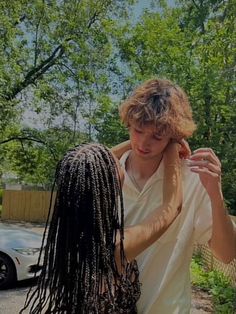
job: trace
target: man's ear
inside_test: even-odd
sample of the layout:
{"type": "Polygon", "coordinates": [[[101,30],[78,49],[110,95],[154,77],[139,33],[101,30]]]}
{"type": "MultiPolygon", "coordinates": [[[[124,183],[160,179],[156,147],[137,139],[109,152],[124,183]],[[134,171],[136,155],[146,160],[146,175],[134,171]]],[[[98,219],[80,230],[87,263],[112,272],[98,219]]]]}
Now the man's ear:
{"type": "Polygon", "coordinates": [[[190,157],[192,152],[191,153],[191,149],[188,143],[185,139],[182,139],[178,141],[180,145],[180,150],[179,152],[180,158],[186,159],[190,157]]]}

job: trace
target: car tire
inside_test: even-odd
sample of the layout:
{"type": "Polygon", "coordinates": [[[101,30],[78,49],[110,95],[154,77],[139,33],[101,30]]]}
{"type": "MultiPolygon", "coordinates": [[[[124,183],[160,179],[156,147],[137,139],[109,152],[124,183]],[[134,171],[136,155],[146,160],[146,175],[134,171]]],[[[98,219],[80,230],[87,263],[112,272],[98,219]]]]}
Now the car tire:
{"type": "Polygon", "coordinates": [[[13,285],[16,280],[16,271],[15,266],[12,260],[6,255],[2,253],[0,253],[0,290],[8,288],[13,285]]]}

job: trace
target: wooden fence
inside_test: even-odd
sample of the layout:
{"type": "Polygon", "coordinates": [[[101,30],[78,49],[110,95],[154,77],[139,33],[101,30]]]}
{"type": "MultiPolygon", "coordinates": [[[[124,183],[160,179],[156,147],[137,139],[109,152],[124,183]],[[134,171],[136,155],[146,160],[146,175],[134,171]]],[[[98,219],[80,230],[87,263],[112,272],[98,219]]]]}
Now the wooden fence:
{"type": "MultiPolygon", "coordinates": [[[[47,218],[49,208],[51,192],[47,191],[32,191],[22,190],[18,191],[8,190],[4,190],[3,195],[2,213],[1,218],[3,220],[10,220],[32,222],[45,222],[47,218]]],[[[234,261],[228,265],[221,263],[212,256],[210,249],[206,246],[195,246],[195,252],[200,251],[206,264],[210,270],[215,269],[222,271],[231,280],[232,284],[236,286],[236,261],[234,261]]],[[[231,216],[234,221],[236,222],[236,217],[231,216]]],[[[53,203],[55,198],[55,192],[53,198],[53,203]]]]}
{"type": "MultiPolygon", "coordinates": [[[[206,266],[208,270],[217,270],[222,272],[230,281],[232,285],[236,287],[236,259],[234,259],[231,263],[227,264],[225,264],[216,259],[211,252],[210,248],[206,245],[196,245],[194,249],[195,254],[196,253],[200,253],[206,266]]],[[[234,222],[236,225],[236,216],[230,216],[231,218],[234,222]]]]}
{"type": "Polygon", "coordinates": [[[225,264],[221,262],[215,258],[214,257],[209,248],[208,245],[196,245],[195,249],[194,250],[195,253],[200,253],[203,259],[204,263],[204,264],[209,271],[213,270],[217,270],[223,273],[229,280],[234,287],[236,287],[236,259],[234,259],[231,263],[227,264],[225,264]]]}
{"type": "MultiPolygon", "coordinates": [[[[1,219],[6,220],[24,221],[31,222],[45,222],[47,218],[49,208],[51,192],[47,191],[32,191],[22,190],[18,191],[12,190],[4,190],[3,195],[2,212],[1,219]]],[[[53,203],[55,198],[55,192],[53,198],[53,203]]]]}

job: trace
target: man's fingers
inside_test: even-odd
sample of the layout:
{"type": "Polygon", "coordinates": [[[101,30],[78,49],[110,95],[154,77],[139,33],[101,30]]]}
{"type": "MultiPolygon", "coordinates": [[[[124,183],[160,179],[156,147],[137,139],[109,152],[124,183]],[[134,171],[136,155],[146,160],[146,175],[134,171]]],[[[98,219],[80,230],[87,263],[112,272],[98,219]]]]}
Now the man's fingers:
{"type": "Polygon", "coordinates": [[[208,161],[212,163],[221,167],[221,164],[217,156],[210,151],[209,150],[205,150],[199,149],[192,154],[189,159],[192,160],[199,160],[208,161]]]}
{"type": "Polygon", "coordinates": [[[219,166],[212,163],[207,160],[195,160],[197,161],[188,160],[187,163],[190,168],[195,167],[193,168],[198,168],[202,169],[205,168],[212,172],[216,173],[218,175],[222,174],[221,173],[221,168],[219,166]]]}
{"type": "Polygon", "coordinates": [[[221,176],[221,163],[220,161],[214,152],[211,148],[200,148],[196,150],[195,150],[188,160],[187,163],[191,170],[192,171],[201,174],[209,175],[213,177],[217,177],[221,176]]]}
{"type": "Polygon", "coordinates": [[[210,148],[200,148],[195,150],[194,149],[192,156],[200,154],[204,154],[208,156],[210,156],[210,155],[214,157],[215,159],[219,161],[218,157],[217,156],[214,151],[210,148]]]}
{"type": "Polygon", "coordinates": [[[218,178],[219,176],[219,174],[215,172],[213,172],[206,168],[192,167],[190,167],[190,169],[191,171],[196,173],[201,174],[209,175],[215,178],[218,178]]]}

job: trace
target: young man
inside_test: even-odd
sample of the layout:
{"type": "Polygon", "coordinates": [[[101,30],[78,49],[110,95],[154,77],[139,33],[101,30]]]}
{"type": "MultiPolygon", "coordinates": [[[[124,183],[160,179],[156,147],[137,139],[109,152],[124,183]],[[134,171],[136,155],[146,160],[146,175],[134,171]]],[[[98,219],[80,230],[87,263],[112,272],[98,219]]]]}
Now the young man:
{"type": "MultiPolygon", "coordinates": [[[[226,264],[236,257],[236,232],[225,207],[221,187],[221,164],[214,152],[208,148],[202,148],[195,151],[187,160],[182,160],[183,194],[183,202],[180,214],[157,241],[137,257],[140,273],[140,280],[142,284],[141,296],[138,306],[138,313],[143,314],[182,314],[189,313],[191,304],[191,295],[189,269],[194,243],[208,243],[215,256],[226,264]]],[[[128,128],[130,136],[131,149],[121,156],[121,163],[125,171],[125,176],[123,189],[125,213],[125,224],[128,226],[137,224],[162,203],[163,167],[162,157],[165,149],[171,140],[179,141],[192,135],[195,127],[192,117],[192,112],[186,94],[177,86],[166,80],[153,79],[146,82],[135,90],[132,96],[120,106],[120,115],[123,122],[128,128]]]]}

